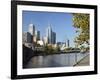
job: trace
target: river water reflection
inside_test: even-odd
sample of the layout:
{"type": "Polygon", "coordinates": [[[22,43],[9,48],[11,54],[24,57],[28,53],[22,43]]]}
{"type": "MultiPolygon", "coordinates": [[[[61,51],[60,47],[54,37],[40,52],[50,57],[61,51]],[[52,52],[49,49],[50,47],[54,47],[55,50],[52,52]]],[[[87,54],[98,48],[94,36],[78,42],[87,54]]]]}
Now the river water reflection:
{"type": "Polygon", "coordinates": [[[68,66],[72,66],[77,62],[81,60],[83,58],[89,54],[87,53],[68,53],[64,54],[56,54],[52,55],[40,56],[35,56],[31,58],[26,66],[26,68],[37,68],[50,67],[61,67],[68,66]]]}

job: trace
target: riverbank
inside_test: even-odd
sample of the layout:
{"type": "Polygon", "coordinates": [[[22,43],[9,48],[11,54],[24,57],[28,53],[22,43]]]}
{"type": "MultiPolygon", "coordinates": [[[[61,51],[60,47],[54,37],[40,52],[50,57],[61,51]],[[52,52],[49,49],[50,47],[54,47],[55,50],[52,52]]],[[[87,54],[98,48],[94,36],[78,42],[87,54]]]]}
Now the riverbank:
{"type": "MultiPolygon", "coordinates": [[[[42,52],[41,51],[34,51],[31,49],[24,46],[23,46],[23,68],[25,68],[25,65],[31,60],[31,58],[38,58],[38,57],[40,58],[43,57],[44,58],[47,57],[47,59],[49,59],[48,56],[53,56],[51,58],[54,58],[50,60],[45,60],[43,59],[45,63],[45,61],[51,61],[52,62],[55,57],[55,60],[54,61],[57,61],[58,64],[62,59],[64,59],[64,61],[66,62],[66,61],[72,61],[72,63],[76,61],[72,61],[74,57],[75,58],[77,53],[77,58],[79,55],[83,56],[83,55],[85,55],[86,53],[82,53],[80,54],[81,53],[75,52],[75,53],[70,53],[70,52],[69,53],[66,52],[66,53],[62,53],[60,51],[56,53],[44,53],[43,51],[42,52]],[[64,58],[61,57],[62,55],[65,55],[63,56],[64,58]],[[71,55],[73,55],[73,57],[70,57],[71,55]],[[58,57],[59,56],[59,58],[57,58],[55,56],[57,56],[58,57]],[[60,61],[56,60],[56,59],[59,59],[60,61]],[[68,60],[71,59],[71,60],[68,60]],[[68,55],[68,56],[67,56],[68,55]],[[61,60],[60,59],[61,59],[61,60]]],[[[38,61],[39,59],[36,60],[34,61],[38,61]]],[[[56,62],[53,65],[56,64],[56,62]]],[[[64,62],[61,62],[61,64],[64,62]]],[[[64,66],[66,63],[64,63],[64,66]]],[[[40,61],[42,61],[41,59],[40,61]]],[[[49,62],[47,63],[48,64],[49,62]]],[[[70,64],[68,66],[69,66],[70,64]]],[[[69,62],[68,62],[69,63],[69,62]]],[[[36,65],[36,64],[35,64],[36,65]]],[[[66,65],[67,66],[67,65],[66,65]]]]}
{"type": "MultiPolygon", "coordinates": [[[[44,51],[33,51],[34,56],[42,56],[49,55],[62,54],[71,54],[76,53],[80,53],[80,51],[74,51],[62,52],[63,51],[55,52],[47,53],[44,51]]],[[[83,54],[85,54],[84,52],[83,54]]]]}

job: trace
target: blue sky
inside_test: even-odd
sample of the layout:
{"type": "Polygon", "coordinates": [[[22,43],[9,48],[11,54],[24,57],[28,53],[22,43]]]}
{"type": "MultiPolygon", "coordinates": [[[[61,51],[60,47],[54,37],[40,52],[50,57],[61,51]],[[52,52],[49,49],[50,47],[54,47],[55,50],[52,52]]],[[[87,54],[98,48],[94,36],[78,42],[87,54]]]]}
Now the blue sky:
{"type": "Polygon", "coordinates": [[[73,41],[76,35],[75,30],[77,30],[73,27],[73,23],[72,19],[73,15],[70,13],[53,12],[42,12],[28,11],[23,11],[22,16],[22,20],[23,32],[27,32],[29,27],[29,24],[32,23],[35,25],[36,30],[39,30],[40,32],[41,37],[46,35],[46,29],[48,26],[48,24],[51,24],[52,29],[55,33],[56,31],[56,41],[59,42],[63,42],[67,39],[71,40],[70,41],[70,46],[73,46],[74,45],[73,41]]]}

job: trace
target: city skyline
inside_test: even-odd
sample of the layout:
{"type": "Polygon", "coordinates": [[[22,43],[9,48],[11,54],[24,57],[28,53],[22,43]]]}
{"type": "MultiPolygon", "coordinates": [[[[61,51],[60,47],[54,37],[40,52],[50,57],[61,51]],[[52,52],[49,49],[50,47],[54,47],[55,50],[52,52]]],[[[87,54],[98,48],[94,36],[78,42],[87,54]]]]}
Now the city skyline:
{"type": "Polygon", "coordinates": [[[27,11],[23,11],[23,32],[28,32],[29,26],[29,24],[33,24],[35,26],[36,30],[40,31],[41,38],[46,36],[46,30],[48,26],[48,24],[50,24],[52,29],[56,34],[56,42],[63,42],[68,39],[70,40],[70,45],[73,46],[74,46],[74,42],[73,41],[76,35],[75,34],[75,28],[73,27],[72,18],[73,17],[71,13],[62,13],[48,12],[39,12],[27,11]]]}

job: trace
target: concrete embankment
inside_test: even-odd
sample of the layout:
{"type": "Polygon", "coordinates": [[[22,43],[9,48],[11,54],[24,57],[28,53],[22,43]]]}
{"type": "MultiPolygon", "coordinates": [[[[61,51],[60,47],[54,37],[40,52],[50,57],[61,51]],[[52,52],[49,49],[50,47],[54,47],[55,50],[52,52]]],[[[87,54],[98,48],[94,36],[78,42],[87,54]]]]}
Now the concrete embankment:
{"type": "Polygon", "coordinates": [[[34,56],[33,50],[27,47],[26,48],[23,44],[23,69],[32,56],[34,56]]]}

